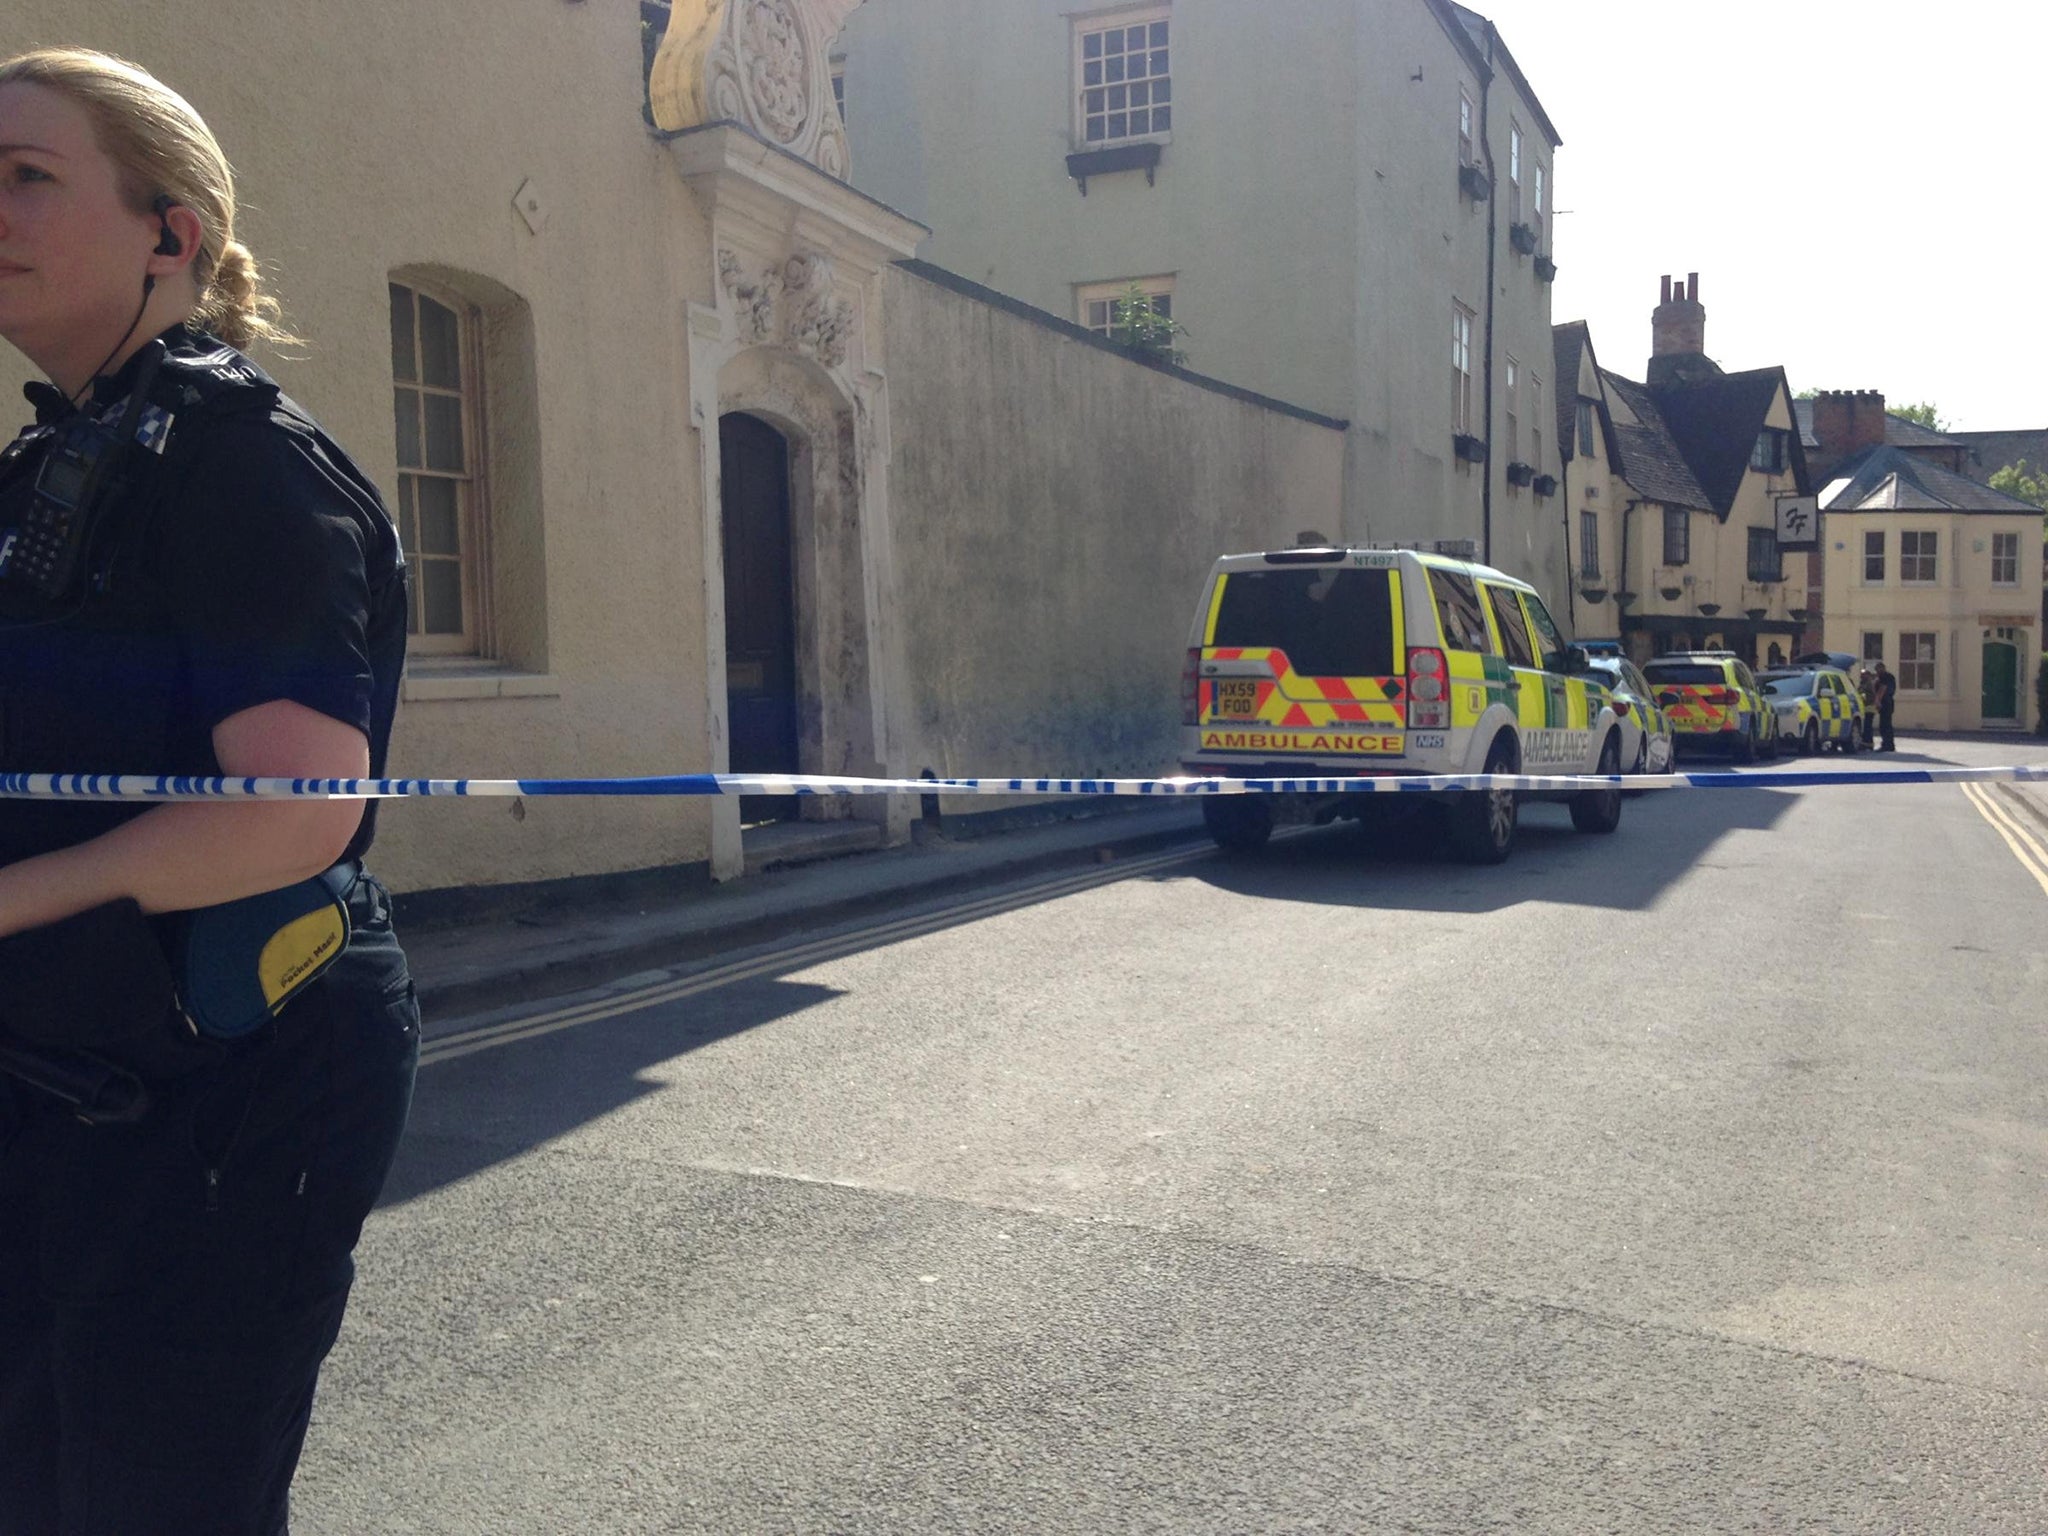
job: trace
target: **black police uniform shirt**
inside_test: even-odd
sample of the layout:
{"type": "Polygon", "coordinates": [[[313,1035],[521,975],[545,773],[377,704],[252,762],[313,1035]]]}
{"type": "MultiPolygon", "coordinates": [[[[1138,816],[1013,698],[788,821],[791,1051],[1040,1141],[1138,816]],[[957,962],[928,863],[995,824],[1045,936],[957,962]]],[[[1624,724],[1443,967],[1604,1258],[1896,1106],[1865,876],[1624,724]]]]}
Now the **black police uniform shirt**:
{"type": "MultiPolygon", "coordinates": [[[[105,573],[104,588],[48,602],[25,583],[0,579],[0,771],[48,773],[219,775],[211,733],[222,720],[253,706],[286,699],[353,726],[369,741],[371,776],[382,776],[407,641],[404,567],[396,531],[372,483],[255,365],[229,350],[233,367],[265,387],[260,396],[230,391],[174,419],[161,459],[138,446],[127,458],[134,475],[96,537],[91,570],[105,573]]],[[[0,800],[0,864],[89,840],[150,808],[137,802],[0,800]]],[[[0,481],[0,529],[17,525],[42,458],[39,444],[23,453],[0,481]]],[[[176,327],[164,334],[168,361],[201,359],[224,345],[196,329],[176,327]]],[[[127,400],[139,362],[133,360],[115,375],[96,382],[88,410],[127,400]]],[[[44,423],[68,413],[70,404],[51,386],[31,384],[26,392],[44,423]]],[[[372,801],[344,857],[359,858],[375,835],[372,801]]]]}

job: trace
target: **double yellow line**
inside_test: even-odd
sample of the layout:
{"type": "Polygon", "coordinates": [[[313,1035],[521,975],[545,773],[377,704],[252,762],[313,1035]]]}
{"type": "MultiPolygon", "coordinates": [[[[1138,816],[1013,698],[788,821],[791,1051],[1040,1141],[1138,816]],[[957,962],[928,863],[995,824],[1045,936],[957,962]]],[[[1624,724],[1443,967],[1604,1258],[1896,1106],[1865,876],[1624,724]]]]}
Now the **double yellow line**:
{"type": "Polygon", "coordinates": [[[1206,844],[1131,860],[937,911],[884,923],[750,959],[731,962],[686,976],[579,1004],[460,1031],[428,1040],[422,1047],[420,1065],[427,1066],[696,996],[725,986],[771,974],[792,972],[881,945],[896,943],[1041,902],[1214,857],[1214,850],[1206,844]]]}
{"type": "Polygon", "coordinates": [[[2004,805],[1988,786],[1965,782],[1958,786],[1978,811],[2000,835],[2022,865],[2041,887],[2048,895],[2048,849],[2027,826],[2004,805]]]}

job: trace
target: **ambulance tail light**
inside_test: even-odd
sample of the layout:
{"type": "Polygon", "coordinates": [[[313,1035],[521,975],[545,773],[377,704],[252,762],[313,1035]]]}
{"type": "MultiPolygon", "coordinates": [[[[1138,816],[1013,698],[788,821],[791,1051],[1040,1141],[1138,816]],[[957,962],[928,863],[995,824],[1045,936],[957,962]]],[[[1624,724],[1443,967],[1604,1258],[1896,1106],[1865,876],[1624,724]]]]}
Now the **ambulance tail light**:
{"type": "Polygon", "coordinates": [[[1201,648],[1189,648],[1186,653],[1181,680],[1182,721],[1184,725],[1195,726],[1199,724],[1200,668],[1202,653],[1201,648]]]}
{"type": "Polygon", "coordinates": [[[1438,649],[1417,648],[1409,650],[1407,661],[1407,724],[1410,729],[1444,730],[1449,728],[1451,718],[1448,671],[1444,652],[1438,649]]]}

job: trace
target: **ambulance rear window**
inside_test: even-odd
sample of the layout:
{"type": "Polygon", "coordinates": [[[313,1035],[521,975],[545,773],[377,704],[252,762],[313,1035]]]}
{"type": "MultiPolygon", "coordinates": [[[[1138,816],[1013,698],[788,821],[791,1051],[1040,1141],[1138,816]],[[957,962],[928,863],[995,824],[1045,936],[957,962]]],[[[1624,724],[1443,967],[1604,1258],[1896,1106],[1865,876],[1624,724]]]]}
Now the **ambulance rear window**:
{"type": "Polygon", "coordinates": [[[1212,644],[1219,647],[1273,647],[1284,652],[1296,673],[1316,677],[1386,677],[1394,674],[1392,603],[1393,572],[1328,566],[1316,569],[1230,572],[1226,577],[1212,644]]]}
{"type": "Polygon", "coordinates": [[[1709,663],[1653,663],[1645,669],[1651,682],[1667,685],[1724,685],[1727,679],[1721,665],[1709,663]]]}

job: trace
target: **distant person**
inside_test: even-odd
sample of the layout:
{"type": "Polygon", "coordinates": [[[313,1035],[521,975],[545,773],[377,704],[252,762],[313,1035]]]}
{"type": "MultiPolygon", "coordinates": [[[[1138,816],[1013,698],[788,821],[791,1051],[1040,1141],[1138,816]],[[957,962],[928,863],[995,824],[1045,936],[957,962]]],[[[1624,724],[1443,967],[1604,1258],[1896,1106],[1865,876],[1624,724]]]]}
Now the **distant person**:
{"type": "Polygon", "coordinates": [[[1896,680],[1881,660],[1875,664],[1872,691],[1878,717],[1878,727],[1881,737],[1877,750],[1887,752],[1896,751],[1893,716],[1896,680]]]}

